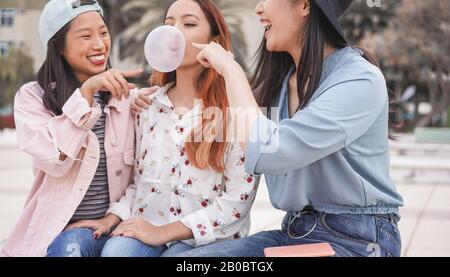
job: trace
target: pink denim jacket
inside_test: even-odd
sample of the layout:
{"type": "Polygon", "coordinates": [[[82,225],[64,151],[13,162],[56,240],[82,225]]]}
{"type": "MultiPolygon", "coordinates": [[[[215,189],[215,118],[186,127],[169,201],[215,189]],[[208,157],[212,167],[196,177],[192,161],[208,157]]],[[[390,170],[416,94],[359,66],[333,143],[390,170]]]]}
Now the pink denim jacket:
{"type": "MultiPolygon", "coordinates": [[[[48,246],[65,227],[82,200],[94,176],[99,160],[100,151],[98,139],[91,129],[101,114],[101,106],[94,100],[91,108],[79,90],[76,90],[63,107],[63,115],[55,116],[43,106],[43,89],[35,82],[24,85],[15,96],[14,111],[19,147],[32,157],[35,180],[23,211],[0,254],[2,256],[45,256],[48,246]],[[61,152],[65,155],[65,159],[61,161],[61,152]]],[[[128,185],[132,182],[134,157],[134,122],[130,107],[130,99],[121,101],[111,99],[105,109],[106,114],[105,139],[104,145],[106,154],[110,196],[111,203],[117,202],[124,193],[128,185]]]]}

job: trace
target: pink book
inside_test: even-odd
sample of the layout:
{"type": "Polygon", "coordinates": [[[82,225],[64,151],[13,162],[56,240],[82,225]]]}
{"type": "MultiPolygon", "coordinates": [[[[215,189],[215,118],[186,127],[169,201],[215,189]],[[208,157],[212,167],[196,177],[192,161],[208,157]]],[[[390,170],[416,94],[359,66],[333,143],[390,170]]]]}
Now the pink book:
{"type": "Polygon", "coordinates": [[[317,244],[311,244],[290,246],[278,247],[273,247],[264,249],[264,253],[266,257],[330,257],[335,255],[335,251],[334,251],[329,243],[319,243],[317,244]]]}

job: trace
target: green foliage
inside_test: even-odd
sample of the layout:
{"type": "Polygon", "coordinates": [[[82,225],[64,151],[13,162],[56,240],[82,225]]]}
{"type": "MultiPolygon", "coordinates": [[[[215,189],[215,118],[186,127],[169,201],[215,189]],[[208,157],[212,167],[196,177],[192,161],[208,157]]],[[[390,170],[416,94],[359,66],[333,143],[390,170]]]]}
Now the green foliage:
{"type": "Polygon", "coordinates": [[[355,0],[347,13],[343,17],[340,22],[343,27],[347,37],[350,42],[357,43],[366,35],[372,33],[377,33],[383,31],[388,26],[390,21],[395,15],[396,8],[402,4],[402,0],[381,0],[381,7],[372,7],[367,4],[367,0],[355,0]]]}
{"type": "Polygon", "coordinates": [[[432,106],[432,112],[428,115],[417,120],[416,125],[421,126],[428,126],[433,123],[433,118],[442,114],[446,111],[450,104],[450,39],[450,2],[438,0],[419,1],[411,0],[403,0],[402,4],[398,6],[393,17],[386,28],[380,33],[367,36],[363,42],[364,46],[373,50],[381,60],[389,81],[402,90],[407,86],[414,84],[420,88],[425,88],[418,93],[425,93],[425,98],[432,106]]]}
{"type": "Polygon", "coordinates": [[[33,60],[23,49],[19,48],[11,48],[5,56],[0,57],[0,108],[7,107],[12,105],[15,93],[17,92],[21,85],[32,80],[34,77],[33,60]]]}

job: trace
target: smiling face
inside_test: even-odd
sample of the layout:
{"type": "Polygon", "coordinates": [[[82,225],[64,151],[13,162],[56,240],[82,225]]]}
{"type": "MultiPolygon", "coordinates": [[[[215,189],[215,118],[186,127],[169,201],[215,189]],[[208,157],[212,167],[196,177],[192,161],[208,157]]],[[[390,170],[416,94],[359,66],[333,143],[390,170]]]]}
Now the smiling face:
{"type": "Polygon", "coordinates": [[[293,49],[300,48],[302,40],[302,35],[304,31],[309,13],[309,0],[261,0],[257,5],[255,9],[256,14],[260,17],[260,21],[265,29],[264,37],[267,41],[266,48],[269,52],[289,52],[293,49]]]}
{"type": "Polygon", "coordinates": [[[98,12],[93,11],[81,14],[70,23],[70,28],[66,36],[65,42],[65,46],[61,54],[72,69],[74,74],[80,82],[84,82],[91,77],[105,71],[107,67],[107,62],[109,57],[111,41],[108,30],[102,17],[98,12]]]}
{"type": "Polygon", "coordinates": [[[184,34],[186,41],[186,50],[184,59],[180,68],[193,66],[194,65],[200,65],[197,60],[197,56],[200,50],[192,46],[193,42],[205,44],[209,43],[211,40],[211,27],[204,13],[199,5],[194,0],[180,0],[172,4],[167,13],[165,21],[165,24],[173,26],[179,29],[184,34]]]}

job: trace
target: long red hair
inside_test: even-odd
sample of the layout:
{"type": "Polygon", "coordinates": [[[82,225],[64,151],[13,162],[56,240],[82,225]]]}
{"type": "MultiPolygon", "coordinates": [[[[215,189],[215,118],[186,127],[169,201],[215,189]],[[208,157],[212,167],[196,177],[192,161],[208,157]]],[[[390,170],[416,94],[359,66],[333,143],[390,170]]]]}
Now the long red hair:
{"type": "MultiPolygon", "coordinates": [[[[224,157],[228,145],[227,142],[227,109],[229,106],[226,91],[225,80],[213,69],[203,68],[199,74],[196,83],[199,98],[202,100],[204,112],[209,108],[217,108],[221,110],[220,118],[216,115],[209,116],[212,118],[206,118],[202,112],[201,128],[194,128],[190,135],[190,139],[185,142],[185,152],[192,165],[200,169],[211,168],[217,172],[223,173],[225,169],[225,161],[224,157]],[[210,133],[214,137],[204,138],[203,136],[205,132],[210,133]],[[218,133],[210,132],[211,128],[219,131],[218,133]],[[200,142],[197,138],[201,138],[200,142]]],[[[223,16],[215,4],[210,0],[193,0],[199,5],[206,16],[211,27],[211,37],[226,50],[231,50],[231,37],[227,26],[223,16]]],[[[154,71],[151,78],[150,83],[154,85],[164,86],[172,82],[176,82],[176,72],[165,73],[154,71]]]]}

